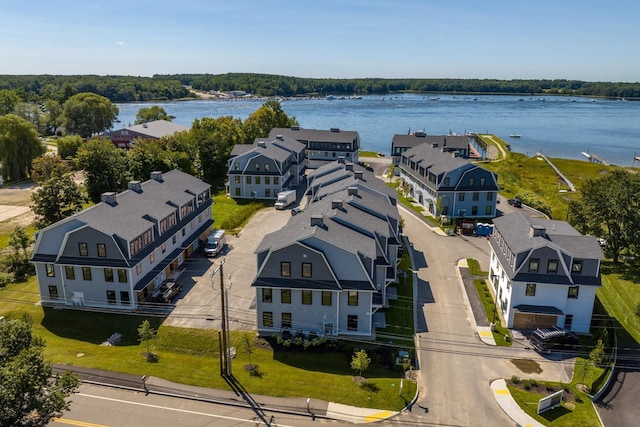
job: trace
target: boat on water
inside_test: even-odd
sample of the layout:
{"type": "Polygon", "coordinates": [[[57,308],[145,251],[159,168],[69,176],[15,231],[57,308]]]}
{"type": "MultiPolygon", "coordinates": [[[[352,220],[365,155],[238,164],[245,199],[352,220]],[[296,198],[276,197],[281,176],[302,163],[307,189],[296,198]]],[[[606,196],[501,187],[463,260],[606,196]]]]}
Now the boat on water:
{"type": "Polygon", "coordinates": [[[328,100],[334,100],[336,99],[335,96],[331,95],[327,95],[326,98],[328,100]]]}
{"type": "Polygon", "coordinates": [[[513,138],[521,138],[521,135],[519,134],[513,133],[508,135],[510,136],[508,137],[513,138]]]}

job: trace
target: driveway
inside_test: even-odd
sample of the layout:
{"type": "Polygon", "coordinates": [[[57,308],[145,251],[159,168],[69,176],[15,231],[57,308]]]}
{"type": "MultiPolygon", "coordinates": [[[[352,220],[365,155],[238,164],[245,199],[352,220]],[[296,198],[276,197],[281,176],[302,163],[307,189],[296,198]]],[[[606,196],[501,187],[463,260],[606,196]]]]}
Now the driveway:
{"type": "Polygon", "coordinates": [[[186,269],[181,279],[186,283],[193,282],[192,286],[183,298],[178,300],[175,308],[165,321],[165,325],[189,328],[208,329],[221,329],[221,315],[220,274],[219,270],[213,279],[213,290],[211,275],[223,260],[224,285],[228,292],[227,304],[229,311],[229,328],[235,330],[256,330],[255,290],[250,286],[257,272],[255,250],[265,235],[282,228],[291,216],[289,209],[279,211],[272,208],[267,208],[257,212],[238,236],[227,235],[227,247],[222,254],[214,258],[206,258],[200,250],[185,263],[186,269]],[[206,268],[197,267],[206,262],[206,268]]]}

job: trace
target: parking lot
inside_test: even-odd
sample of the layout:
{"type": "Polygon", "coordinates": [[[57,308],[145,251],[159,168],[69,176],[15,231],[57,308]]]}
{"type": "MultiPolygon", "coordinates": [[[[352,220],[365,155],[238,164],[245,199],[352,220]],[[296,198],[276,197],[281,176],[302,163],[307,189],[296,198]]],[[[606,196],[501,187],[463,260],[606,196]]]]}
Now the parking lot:
{"type": "Polygon", "coordinates": [[[211,275],[223,260],[224,285],[228,292],[229,328],[235,330],[256,330],[255,290],[250,286],[257,272],[256,257],[254,252],[264,236],[283,227],[291,217],[290,209],[278,211],[273,208],[267,208],[258,212],[237,236],[227,235],[227,246],[219,256],[212,258],[206,258],[200,249],[182,264],[185,270],[180,279],[184,285],[184,291],[176,301],[176,307],[165,321],[164,325],[189,328],[208,329],[221,329],[221,317],[220,272],[218,271],[212,281],[211,275]]]}

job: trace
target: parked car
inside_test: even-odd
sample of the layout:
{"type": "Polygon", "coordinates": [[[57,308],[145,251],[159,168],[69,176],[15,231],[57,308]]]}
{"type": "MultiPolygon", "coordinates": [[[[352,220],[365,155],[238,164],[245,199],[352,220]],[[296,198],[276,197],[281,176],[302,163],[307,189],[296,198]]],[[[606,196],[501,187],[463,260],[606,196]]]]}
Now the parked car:
{"type": "Polygon", "coordinates": [[[300,207],[296,207],[292,209],[291,210],[291,215],[293,216],[297,215],[297,214],[302,212],[302,209],[300,207]]]}
{"type": "Polygon", "coordinates": [[[513,206],[517,208],[521,208],[522,204],[520,199],[516,198],[511,198],[513,199],[508,199],[508,204],[513,206]]]}
{"type": "Polygon", "coordinates": [[[577,348],[579,341],[578,337],[573,333],[565,329],[554,326],[553,328],[545,329],[536,329],[532,334],[530,340],[532,345],[537,351],[542,352],[549,353],[553,350],[569,350],[577,348]]]}

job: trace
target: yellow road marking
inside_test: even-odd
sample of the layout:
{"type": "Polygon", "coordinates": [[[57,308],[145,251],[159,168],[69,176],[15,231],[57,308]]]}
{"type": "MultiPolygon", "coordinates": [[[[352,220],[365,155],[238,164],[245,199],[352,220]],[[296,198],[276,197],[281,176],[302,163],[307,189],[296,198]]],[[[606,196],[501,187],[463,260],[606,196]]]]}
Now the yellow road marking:
{"type": "Polygon", "coordinates": [[[370,422],[374,422],[391,417],[394,413],[390,411],[383,411],[375,414],[370,415],[363,417],[365,418],[365,422],[369,423],[370,422]]]}
{"type": "Polygon", "coordinates": [[[487,337],[492,336],[492,333],[488,331],[480,331],[480,336],[487,337]]]}
{"type": "Polygon", "coordinates": [[[100,424],[96,424],[85,422],[74,420],[59,418],[53,418],[52,421],[59,423],[72,425],[84,427],[108,427],[100,424]]]}
{"type": "Polygon", "coordinates": [[[497,394],[506,395],[510,394],[509,390],[507,389],[496,389],[495,392],[497,394]]]}

